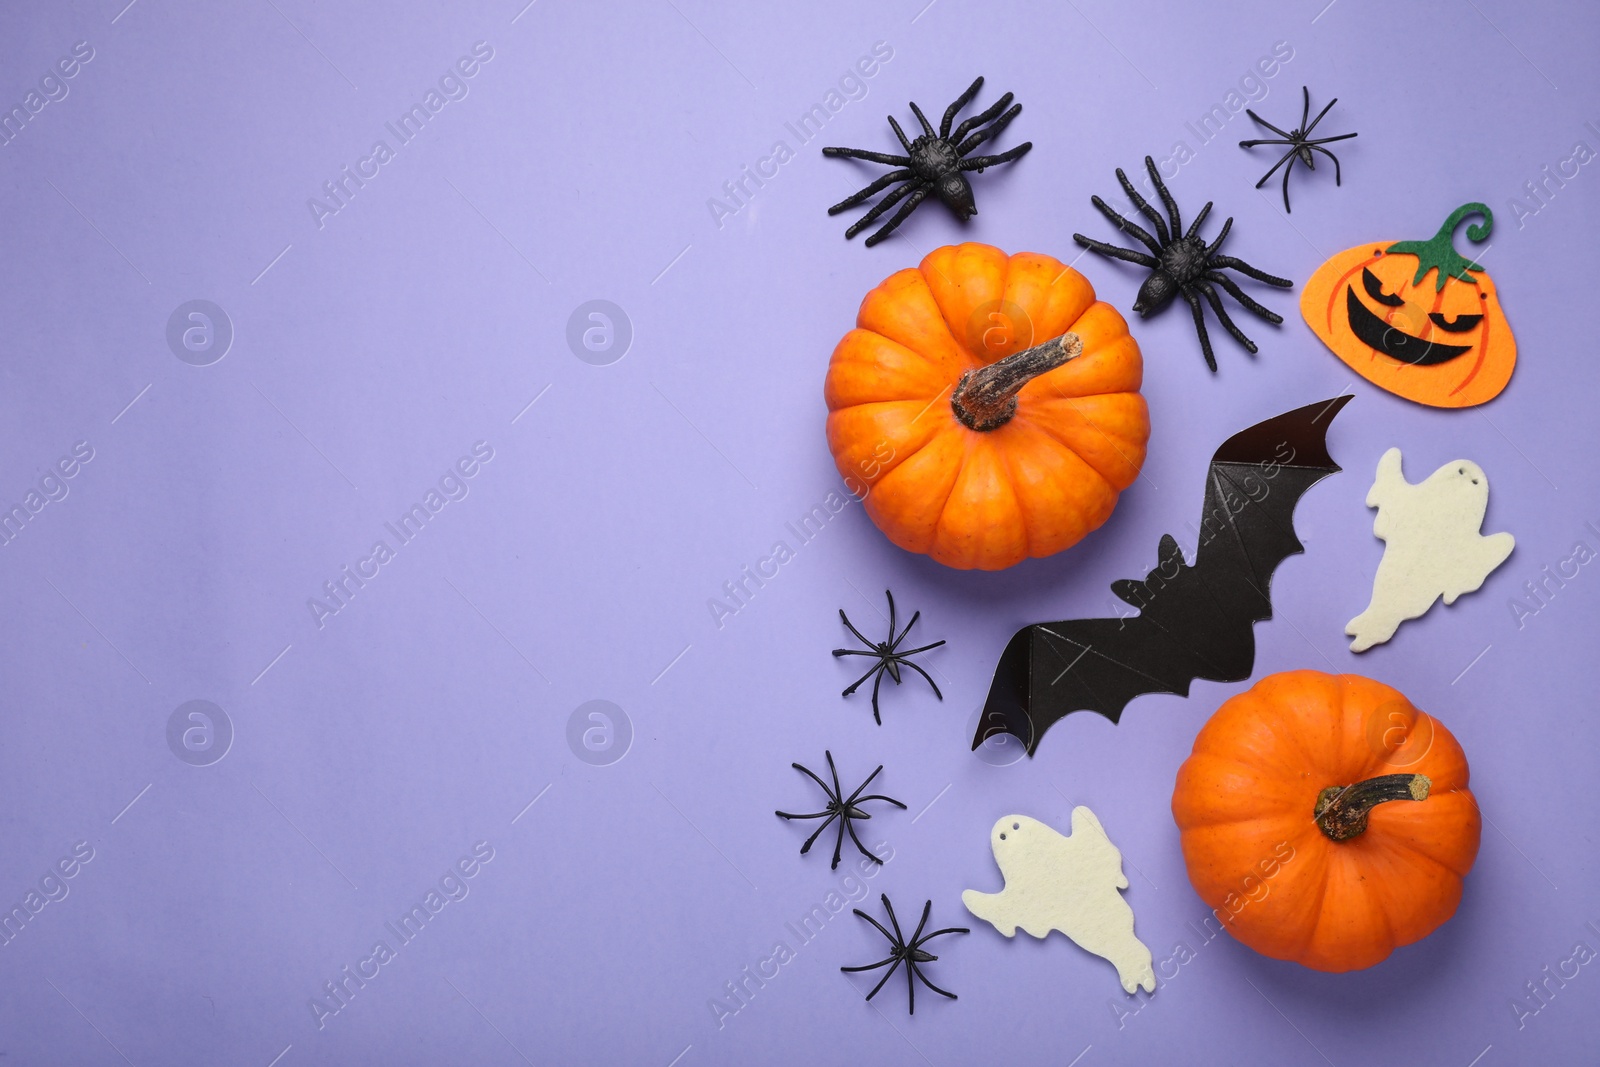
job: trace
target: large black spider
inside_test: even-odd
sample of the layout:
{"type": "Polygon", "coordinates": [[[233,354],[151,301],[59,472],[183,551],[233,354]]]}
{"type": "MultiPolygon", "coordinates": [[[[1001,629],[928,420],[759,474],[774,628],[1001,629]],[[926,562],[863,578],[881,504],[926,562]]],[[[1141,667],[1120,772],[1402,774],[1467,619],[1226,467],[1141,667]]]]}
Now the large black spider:
{"type": "Polygon", "coordinates": [[[1221,287],[1247,309],[1275,325],[1284,319],[1247,296],[1234,281],[1219,272],[1230,267],[1252,278],[1282,288],[1292,287],[1293,282],[1265,273],[1232,256],[1217,254],[1234,221],[1228,217],[1215,240],[1208,244],[1196,234],[1213,206],[1209,201],[1200,210],[1186,233],[1182,232],[1178,206],[1162,180],[1153,159],[1147,155],[1145,162],[1154,186],[1166,208],[1171,233],[1160,215],[1137,191],[1120,168],[1115,171],[1122,188],[1136,208],[1154,224],[1156,237],[1117,213],[1096,195],[1091,203],[1114,224],[1146,246],[1152,254],[1117,247],[1074,233],[1074,240],[1086,248],[1115,259],[1136,263],[1152,270],[1140,289],[1132,310],[1146,318],[1164,309],[1180,293],[1190,306],[1206,363],[1214,373],[1218,368],[1211,348],[1200,299],[1208,300],[1226,330],[1253,355],[1259,349],[1230,319],[1212,283],[1221,287]]]}
{"type": "Polygon", "coordinates": [[[879,661],[873,668],[842,691],[842,696],[849,696],[868,679],[875,676],[872,700],[875,722],[881,725],[878,697],[882,677],[886,672],[898,686],[902,680],[900,670],[901,664],[915,670],[927,680],[938,698],[942,701],[942,694],[930,675],[918,665],[910,661],[908,657],[946,644],[944,639],[910,650],[897,650],[900,644],[920,617],[920,611],[916,612],[903,630],[896,634],[896,613],[892,593],[886,589],[889,607],[889,640],[880,643],[871,641],[852,625],[844,611],[840,610],[841,619],[854,635],[869,647],[863,650],[837,648],[832,653],[835,657],[854,656],[876,657],[879,661]]]}
{"type": "Polygon", "coordinates": [[[869,922],[887,938],[892,948],[888,957],[878,962],[866,965],[841,967],[842,972],[857,972],[870,970],[889,965],[889,969],[865,998],[870,1001],[894,973],[902,962],[906,964],[909,995],[909,1013],[914,1015],[915,983],[919,979],[930,989],[950,999],[958,999],[956,995],[933,984],[921,971],[919,965],[937,960],[937,956],[921,947],[935,937],[953,933],[970,934],[969,928],[946,928],[926,934],[922,933],[931,913],[931,900],[926,902],[918,927],[908,942],[901,932],[888,897],[885,893],[880,898],[893,926],[893,934],[874,918],[858,908],[853,912],[869,922]]]}
{"type": "Polygon", "coordinates": [[[1023,110],[1020,104],[1010,107],[1014,95],[1008,92],[988,109],[961,122],[952,132],[951,126],[958,112],[971,101],[985,80],[981,76],[946,110],[937,133],[914,101],[910,105],[924,132],[910,141],[892,115],[887,119],[907,154],[903,156],[848,148],[824,147],[824,156],[860,159],[901,168],[884,175],[856,193],[827,209],[830,216],[863,202],[893,183],[904,182],[846,230],[847,240],[869,225],[897,202],[909,198],[885,225],[867,238],[866,245],[872,247],[893,232],[932,191],[962,221],[977,213],[973,191],[964,173],[1016,160],[1032,149],[1031,141],[997,155],[964,158],[970,152],[999,133],[1023,110]],[[993,124],[981,130],[977,128],[993,120],[993,124]]]}
{"type": "Polygon", "coordinates": [[[885,801],[905,810],[906,804],[887,796],[874,794],[862,796],[862,792],[883,769],[881,763],[848,798],[843,798],[838,776],[830,751],[825,753],[833,782],[832,789],[811,770],[795,762],[792,766],[816,781],[829,799],[825,810],[815,813],[798,814],[775,811],[776,815],[786,820],[824,818],[823,822],[800,849],[802,856],[807,853],[816,839],[835,819],[839,819],[835,851],[830,869],[836,870],[840,862],[843,838],[847,832],[863,856],[881,865],[883,861],[865,849],[854,831],[851,820],[872,818],[857,805],[872,800],[885,801]]]}
{"type": "Polygon", "coordinates": [[[1279,135],[1281,139],[1263,139],[1240,141],[1240,147],[1248,149],[1260,145],[1288,146],[1288,152],[1255,184],[1257,189],[1261,188],[1277,169],[1287,163],[1283,176],[1283,196],[1286,213],[1291,211],[1288,193],[1289,176],[1295,161],[1301,162],[1309,169],[1315,171],[1314,152],[1320,152],[1332,159],[1336,170],[1336,185],[1342,185],[1339,160],[1330,150],[1320,147],[1324,144],[1356,137],[1357,133],[1352,133],[1316,139],[1310,137],[1314,128],[1337,102],[1335,97],[1308,125],[1309,107],[1309,89],[1303,86],[1304,102],[1301,125],[1291,132],[1285,132],[1262,119],[1251,110],[1246,108],[1247,113],[1254,121],[1279,135]]]}

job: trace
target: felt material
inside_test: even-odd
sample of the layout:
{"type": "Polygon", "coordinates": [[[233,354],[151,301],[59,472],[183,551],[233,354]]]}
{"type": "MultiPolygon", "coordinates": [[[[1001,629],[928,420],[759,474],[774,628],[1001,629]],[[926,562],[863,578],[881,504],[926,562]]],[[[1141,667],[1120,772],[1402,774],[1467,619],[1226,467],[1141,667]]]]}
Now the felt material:
{"type": "Polygon", "coordinates": [[[1059,930],[1080,947],[1110,961],[1116,967],[1123,989],[1130,994],[1142,986],[1148,993],[1156,990],[1151,951],[1134,935],[1134,914],[1119,891],[1128,887],[1119,852],[1090,808],[1080,805],[1072,810],[1070,837],[1028,816],[1013,815],[1000,819],[991,830],[992,851],[1006,884],[999,894],[965,890],[961,899],[970,912],[1009,938],[1020,928],[1035,938],[1046,938],[1051,930],[1059,930]]]}
{"type": "Polygon", "coordinates": [[[1113,582],[1112,593],[1139,610],[1116,619],[1080,619],[1030,625],[1015,634],[1002,654],[971,746],[974,750],[1000,732],[1018,737],[1032,757],[1043,734],[1052,724],[1074,711],[1091,710],[1117,721],[1128,702],[1141,693],[1187,693],[1193,678],[1238,682],[1252,673],[1255,650],[1252,623],[1272,617],[1269,589],[1273,572],[1283,559],[1304,550],[1293,530],[1292,512],[1301,495],[1321,478],[1340,470],[1327,453],[1325,431],[1350,397],[1340,396],[1279,415],[1233,435],[1215,452],[1209,467],[1195,563],[1187,566],[1174,538],[1161,537],[1157,567],[1144,579],[1113,582]]]}
{"type": "Polygon", "coordinates": [[[1378,510],[1373,532],[1386,543],[1368,608],[1348,623],[1345,632],[1355,638],[1350,647],[1357,653],[1389,640],[1402,622],[1422,616],[1441,596],[1448,605],[1464,594],[1476,591],[1513,551],[1514,539],[1510,533],[1480,534],[1490,492],[1487,477],[1477,464],[1459,459],[1440,467],[1421,483],[1411,484],[1403,477],[1401,449],[1391,447],[1379,460],[1376,478],[1365,502],[1378,510]]]}
{"type": "Polygon", "coordinates": [[[1492,230],[1493,214],[1485,204],[1470,203],[1454,211],[1431,239],[1362,244],[1333,256],[1321,265],[1302,288],[1301,312],[1310,328],[1339,358],[1369,382],[1402,397],[1429,406],[1451,408],[1474,406],[1496,397],[1508,383],[1516,361],[1516,345],[1493,282],[1482,266],[1457,253],[1452,243],[1453,232],[1468,216],[1481,215],[1484,222],[1467,227],[1467,238],[1474,242],[1486,242],[1492,230]]]}

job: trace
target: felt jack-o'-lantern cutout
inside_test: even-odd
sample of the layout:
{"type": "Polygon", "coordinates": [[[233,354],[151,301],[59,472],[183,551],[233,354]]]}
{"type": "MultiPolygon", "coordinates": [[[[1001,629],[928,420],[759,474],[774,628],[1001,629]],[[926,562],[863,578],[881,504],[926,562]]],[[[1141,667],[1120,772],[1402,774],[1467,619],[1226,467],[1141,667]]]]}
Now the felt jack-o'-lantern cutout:
{"type": "Polygon", "coordinates": [[[1480,405],[1501,393],[1515,365],[1516,346],[1492,280],[1480,265],[1461,256],[1452,245],[1452,233],[1468,215],[1482,215],[1483,223],[1470,226],[1466,235],[1475,244],[1487,240],[1494,221],[1489,207],[1473,202],[1455,210],[1431,240],[1359,245],[1329,258],[1302,288],[1301,311],[1309,326],[1336,355],[1369,382],[1409,400],[1435,407],[1454,408],[1480,405]]]}

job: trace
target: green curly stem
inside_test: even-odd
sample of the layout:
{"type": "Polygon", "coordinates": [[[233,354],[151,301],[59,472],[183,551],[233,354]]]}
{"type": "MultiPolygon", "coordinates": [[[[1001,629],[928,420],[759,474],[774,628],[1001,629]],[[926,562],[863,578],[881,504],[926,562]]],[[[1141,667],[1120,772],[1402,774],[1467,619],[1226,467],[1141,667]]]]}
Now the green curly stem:
{"type": "Polygon", "coordinates": [[[1488,206],[1478,201],[1461,206],[1452,213],[1433,237],[1425,241],[1400,241],[1385,249],[1388,254],[1408,254],[1418,257],[1418,268],[1412,284],[1419,287],[1429,271],[1436,271],[1436,291],[1442,291],[1448,278],[1456,278],[1476,286],[1477,282],[1469,272],[1484,272],[1482,266],[1460,255],[1452,244],[1453,232],[1465,218],[1474,214],[1482,216],[1484,222],[1468,227],[1467,236],[1474,243],[1482,243],[1489,237],[1493,224],[1493,215],[1488,206]]]}
{"type": "Polygon", "coordinates": [[[1380,803],[1397,800],[1421,801],[1427,799],[1432,786],[1431,779],[1421,774],[1398,773],[1377,776],[1346,786],[1330,786],[1320,792],[1314,808],[1314,818],[1319,828],[1330,840],[1343,841],[1358,836],[1367,829],[1368,817],[1373,807],[1380,803]]]}

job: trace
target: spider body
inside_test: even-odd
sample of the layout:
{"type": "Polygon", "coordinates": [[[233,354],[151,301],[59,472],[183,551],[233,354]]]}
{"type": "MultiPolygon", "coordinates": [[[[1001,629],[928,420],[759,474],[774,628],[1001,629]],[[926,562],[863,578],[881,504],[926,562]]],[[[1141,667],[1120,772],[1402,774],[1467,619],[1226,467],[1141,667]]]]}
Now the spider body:
{"type": "Polygon", "coordinates": [[[946,111],[937,132],[914,101],[910,106],[924,132],[910,140],[892,115],[887,119],[906,154],[900,155],[829,146],[822,150],[827,157],[854,158],[896,167],[856,193],[827,209],[831,216],[863,202],[891,185],[900,184],[846,230],[847,240],[871,224],[897,203],[902,205],[884,225],[865,240],[871,247],[890,235],[929,194],[937,196],[962,222],[977,213],[973,191],[966,173],[1020,158],[1032,148],[1030,141],[998,155],[967,157],[970,152],[1005,129],[1022,109],[1008,92],[988,110],[964,120],[952,130],[956,115],[970,102],[984,82],[981,76],[946,111]]]}
{"type": "Polygon", "coordinates": [[[1320,146],[1325,144],[1356,137],[1355,132],[1331,137],[1313,139],[1310,134],[1337,101],[1335,97],[1315,118],[1309,120],[1309,89],[1303,86],[1304,101],[1301,125],[1288,133],[1263,120],[1248,108],[1247,113],[1255,122],[1279,135],[1279,139],[1261,139],[1241,141],[1239,147],[1248,149],[1260,145],[1287,146],[1287,150],[1277,163],[1255,184],[1258,190],[1281,167],[1288,164],[1283,173],[1283,197],[1286,213],[1291,211],[1288,193],[1289,176],[1295,162],[1301,162],[1309,170],[1315,170],[1315,153],[1322,153],[1335,163],[1336,186],[1342,184],[1339,160],[1331,151],[1320,146]]]}
{"type": "Polygon", "coordinates": [[[904,666],[916,671],[927,680],[938,698],[942,701],[942,694],[933,680],[923,668],[909,660],[910,656],[931,650],[946,643],[942,640],[917,648],[902,650],[898,648],[920,617],[920,611],[915,612],[903,631],[896,632],[896,611],[891,591],[886,591],[889,607],[889,639],[883,642],[872,642],[853,626],[844,611],[840,610],[841,619],[854,635],[868,647],[864,649],[835,649],[832,654],[836,657],[853,656],[865,656],[875,658],[879,661],[865,674],[843,690],[842,696],[850,696],[869,678],[875,677],[872,700],[875,721],[881,726],[878,698],[882,677],[887,673],[897,686],[902,680],[900,667],[904,666]]]}
{"type": "Polygon", "coordinates": [[[852,820],[868,820],[872,816],[861,808],[859,804],[874,800],[887,802],[903,809],[907,808],[904,803],[883,795],[862,795],[869,784],[883,769],[881,763],[847,799],[843,796],[833,759],[829,750],[825,753],[833,783],[832,788],[813,772],[797,763],[791,765],[815,781],[829,799],[826,807],[820,812],[799,814],[776,811],[777,816],[786,820],[822,818],[824,820],[800,850],[802,855],[807,854],[815,841],[829,825],[838,820],[835,849],[831,869],[837,869],[841,859],[842,843],[847,832],[859,851],[870,860],[881,865],[883,861],[865,849],[854,830],[852,820]]]}
{"type": "Polygon", "coordinates": [[[1120,167],[1115,173],[1127,197],[1154,228],[1154,235],[1118,213],[1096,195],[1090,201],[1107,219],[1146,247],[1149,253],[1110,245],[1075,233],[1074,240],[1083,247],[1110,258],[1135,263],[1152,271],[1139,290],[1133,309],[1144,318],[1160,312],[1179,295],[1189,304],[1206,363],[1214,373],[1217,368],[1204,318],[1202,300],[1209,304],[1228,333],[1252,354],[1259,350],[1229,317],[1216,290],[1220,288],[1248,310],[1272,324],[1281,324],[1282,317],[1259,304],[1221,271],[1231,268],[1253,279],[1282,288],[1293,287],[1289,280],[1270,275],[1232,256],[1218,254],[1234,220],[1226,219],[1215,239],[1208,243],[1198,234],[1213,205],[1210,201],[1199,210],[1187,231],[1183,231],[1178,206],[1165,185],[1151,156],[1144,158],[1149,176],[1166,210],[1165,218],[1139,194],[1120,167]]]}
{"type": "Polygon", "coordinates": [[[893,933],[871,916],[858,908],[853,913],[869,922],[890,942],[890,955],[883,960],[867,965],[841,967],[841,971],[848,973],[873,970],[885,966],[889,968],[865,998],[870,1001],[901,965],[905,964],[909,996],[908,1011],[914,1015],[915,988],[918,980],[935,992],[950,999],[958,999],[956,995],[935,985],[922,973],[921,965],[938,960],[938,956],[922,947],[935,937],[956,933],[966,934],[971,931],[967,928],[947,928],[923,934],[931,913],[931,900],[926,902],[919,924],[909,941],[904,936],[899,926],[888,897],[884,893],[880,898],[893,928],[893,933]]]}

